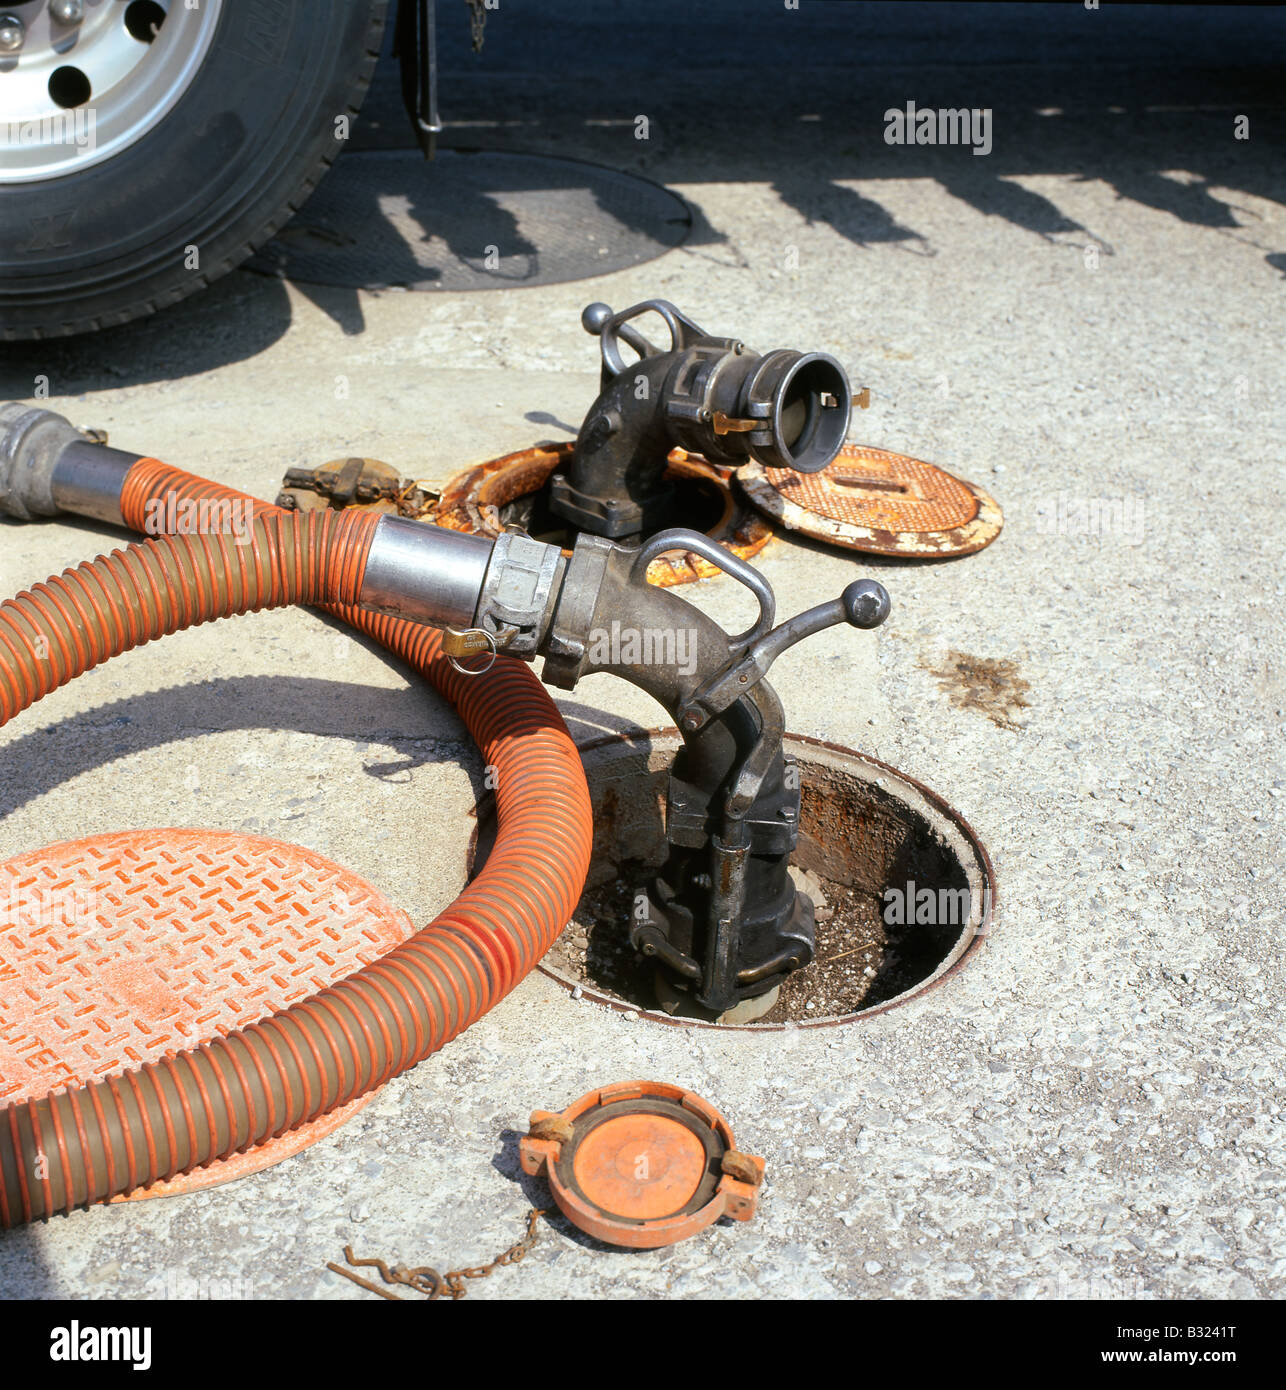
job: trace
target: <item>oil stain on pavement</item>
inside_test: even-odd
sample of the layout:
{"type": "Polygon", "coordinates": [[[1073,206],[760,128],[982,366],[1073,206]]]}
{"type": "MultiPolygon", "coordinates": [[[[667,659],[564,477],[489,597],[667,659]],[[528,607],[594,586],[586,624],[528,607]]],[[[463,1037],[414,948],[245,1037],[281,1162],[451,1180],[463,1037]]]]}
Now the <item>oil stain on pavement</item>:
{"type": "Polygon", "coordinates": [[[977,709],[999,727],[1013,731],[1022,727],[1018,719],[1019,713],[1029,707],[1030,683],[1019,674],[1018,662],[1011,659],[992,659],[977,657],[952,649],[935,664],[924,662],[922,666],[937,678],[940,689],[947,694],[953,707],[977,709]]]}

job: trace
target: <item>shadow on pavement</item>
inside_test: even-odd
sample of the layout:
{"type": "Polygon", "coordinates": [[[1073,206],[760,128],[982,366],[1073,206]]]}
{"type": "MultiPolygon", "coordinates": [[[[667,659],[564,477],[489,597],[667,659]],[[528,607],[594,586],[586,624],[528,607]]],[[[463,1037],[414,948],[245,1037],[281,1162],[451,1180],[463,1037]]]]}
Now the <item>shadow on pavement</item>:
{"type": "MultiPolygon", "coordinates": [[[[490,13],[482,53],[472,53],[465,19],[442,6],[439,58],[446,146],[582,159],[666,185],[766,184],[808,224],[828,226],[857,247],[951,257],[954,237],[936,244],[881,201],[881,181],[934,180],[968,207],[1051,243],[1093,242],[1110,254],[1107,238],[1059,208],[1056,192],[1025,187],[1016,180],[1047,176],[1104,182],[1122,198],[1260,248],[1270,270],[1281,270],[1286,247],[1260,244],[1254,211],[1238,206],[1238,194],[1286,205],[1286,165],[1273,155],[1286,141],[1286,118],[1279,63],[1286,13],[1277,8],[1041,5],[829,4],[747,7],[739,0],[651,0],[644,23],[633,6],[545,0],[540,7],[507,7],[490,13]],[[992,110],[991,149],[984,157],[961,145],[887,144],[886,111],[916,107],[992,110]]],[[[36,396],[38,372],[63,396],[196,375],[256,355],[274,344],[290,327],[290,303],[281,281],[240,270],[161,315],[88,337],[0,348],[0,398],[36,396]]],[[[412,195],[403,200],[411,237],[447,236],[455,256],[477,258],[480,228],[494,227],[526,255],[542,254],[486,192],[464,208],[444,209],[412,195]]],[[[396,66],[386,53],[353,133],[352,151],[410,149],[396,66]]],[[[693,205],[693,227],[677,253],[745,265],[745,255],[693,205]]],[[[366,330],[357,289],[299,285],[351,337],[366,330]]],[[[629,206],[617,204],[610,213],[628,227],[629,206]]],[[[513,278],[497,273],[495,288],[513,287],[513,278]]]]}

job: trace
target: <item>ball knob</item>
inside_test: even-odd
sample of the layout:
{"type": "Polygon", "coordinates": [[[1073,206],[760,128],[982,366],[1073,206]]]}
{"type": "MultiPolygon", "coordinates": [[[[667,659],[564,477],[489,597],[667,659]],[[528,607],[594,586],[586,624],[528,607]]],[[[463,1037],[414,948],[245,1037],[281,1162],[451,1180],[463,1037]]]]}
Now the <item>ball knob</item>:
{"type": "Polygon", "coordinates": [[[581,316],[582,325],[587,333],[597,336],[611,317],[613,312],[610,306],[602,302],[593,302],[585,307],[581,316]]]}
{"type": "Polygon", "coordinates": [[[890,613],[891,605],[890,597],[884,586],[874,580],[862,579],[847,585],[841,597],[848,623],[859,628],[874,628],[883,623],[890,613]]]}

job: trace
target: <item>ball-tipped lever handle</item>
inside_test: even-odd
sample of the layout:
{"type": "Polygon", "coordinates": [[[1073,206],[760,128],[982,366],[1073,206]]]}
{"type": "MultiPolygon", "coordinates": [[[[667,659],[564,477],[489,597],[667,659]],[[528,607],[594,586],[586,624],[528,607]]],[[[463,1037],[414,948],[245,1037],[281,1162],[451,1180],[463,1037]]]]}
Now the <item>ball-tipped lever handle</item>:
{"type": "Polygon", "coordinates": [[[773,664],[784,651],[810,636],[841,623],[864,629],[876,628],[887,619],[891,606],[890,596],[884,586],[874,580],[864,579],[850,583],[839,597],[816,606],[784,622],[747,647],[692,695],[681,710],[680,723],[685,731],[694,732],[764,678],[773,664]]]}

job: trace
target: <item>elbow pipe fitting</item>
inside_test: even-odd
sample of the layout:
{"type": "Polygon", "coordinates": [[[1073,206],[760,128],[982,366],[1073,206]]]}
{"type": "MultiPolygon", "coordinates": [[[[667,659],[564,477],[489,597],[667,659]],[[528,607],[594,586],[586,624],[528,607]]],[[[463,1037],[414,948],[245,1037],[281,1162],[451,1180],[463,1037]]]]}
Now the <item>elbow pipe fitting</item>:
{"type": "Polygon", "coordinates": [[[605,670],[645,690],[672,714],[685,740],[670,773],[666,812],[667,860],[648,889],[645,910],[632,918],[631,939],[637,949],[652,957],[707,1011],[715,1016],[778,986],[788,973],[811,962],[814,951],[813,903],[795,890],[787,868],[798,837],[800,785],[782,746],[785,719],[778,697],[764,678],[773,661],[796,642],[839,622],[866,629],[882,623],[890,610],[887,592],[873,580],[854,581],[841,596],[773,628],[774,595],[762,575],[694,532],[663,531],[635,550],[589,534],[579,536],[542,649],[545,681],[571,690],[582,676],[605,670]],[[696,550],[752,590],[760,604],[760,618],[749,631],[732,636],[676,593],[646,583],[649,561],[671,549],[696,550]]]}
{"type": "Polygon", "coordinates": [[[600,394],[582,424],[569,469],[551,481],[551,510],[581,530],[619,540],[651,534],[663,525],[673,494],[664,481],[666,454],[676,445],[718,464],[739,465],[752,457],[767,466],[811,473],[828,466],[843,445],[853,398],[843,366],[827,354],[779,349],[759,356],[737,340],[709,335],[668,301],[651,300],[614,314],[606,304],[590,304],[581,318],[586,330],[599,336],[602,365],[600,394]],[[632,320],[650,311],[661,316],[672,336],[668,350],[657,349],[632,326],[632,320]],[[627,366],[620,350],[623,341],[641,355],[627,366]]]}
{"type": "MultiPolygon", "coordinates": [[[[645,583],[649,553],[620,547],[593,535],[579,537],[544,653],[543,680],[570,689],[582,676],[605,670],[645,690],[674,716],[685,740],[670,772],[666,809],[667,858],[648,888],[645,911],[631,919],[631,942],[714,1016],[775,987],[788,971],[810,963],[814,951],[811,902],[796,891],[787,871],[797,834],[799,793],[782,750],[783,712],[774,690],[761,679],[700,726],[683,716],[694,694],[753,636],[772,622],[771,590],[756,629],[735,639],[675,592],[645,583]]],[[[684,531],[658,535],[648,550],[699,545],[707,539],[684,531]]]]}

